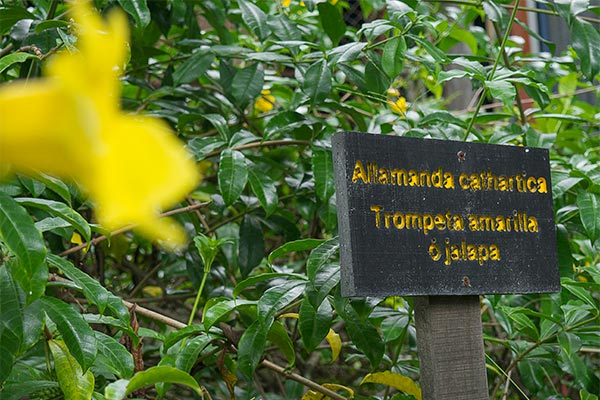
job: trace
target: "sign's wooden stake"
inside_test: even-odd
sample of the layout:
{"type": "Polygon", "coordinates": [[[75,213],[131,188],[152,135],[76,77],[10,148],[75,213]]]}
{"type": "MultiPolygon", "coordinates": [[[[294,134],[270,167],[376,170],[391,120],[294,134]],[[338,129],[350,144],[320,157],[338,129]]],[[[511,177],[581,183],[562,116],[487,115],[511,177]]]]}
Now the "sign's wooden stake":
{"type": "Polygon", "coordinates": [[[417,344],[420,363],[420,381],[424,400],[485,400],[489,398],[487,382],[480,310],[479,296],[420,296],[414,298],[415,316],[417,335],[417,344]]]}

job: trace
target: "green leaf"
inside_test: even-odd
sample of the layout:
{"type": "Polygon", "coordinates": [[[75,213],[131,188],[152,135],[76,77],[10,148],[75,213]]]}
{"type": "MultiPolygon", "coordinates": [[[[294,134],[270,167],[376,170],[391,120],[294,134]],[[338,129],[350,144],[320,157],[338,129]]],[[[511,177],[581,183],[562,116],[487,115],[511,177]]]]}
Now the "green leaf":
{"type": "Polygon", "coordinates": [[[203,324],[193,324],[169,333],[169,335],[164,339],[163,346],[163,351],[166,351],[178,342],[184,338],[194,335],[204,334],[206,330],[203,324]]]}
{"type": "Polygon", "coordinates": [[[394,79],[399,75],[402,70],[404,58],[407,47],[405,39],[401,36],[397,36],[387,41],[384,46],[382,56],[382,68],[389,78],[394,79]]]}
{"type": "Polygon", "coordinates": [[[137,28],[145,28],[151,21],[151,16],[150,11],[147,4],[147,0],[118,0],[118,2],[123,9],[130,15],[132,16],[135,21],[137,28]]]}
{"type": "Polygon", "coordinates": [[[175,69],[173,73],[173,82],[176,87],[184,83],[188,83],[196,80],[203,76],[210,66],[215,56],[211,52],[207,52],[203,50],[199,50],[190,55],[192,56],[175,69]]]}
{"type": "Polygon", "coordinates": [[[312,166],[315,183],[315,190],[318,198],[325,203],[328,201],[335,191],[333,169],[333,157],[330,149],[322,148],[324,147],[313,146],[312,151],[312,166]]]}
{"type": "Polygon", "coordinates": [[[199,354],[216,338],[212,335],[203,334],[185,342],[185,344],[182,349],[176,346],[170,348],[176,352],[175,366],[181,370],[189,373],[198,359],[199,354]]]}
{"type": "Polygon", "coordinates": [[[423,117],[420,121],[420,125],[423,126],[429,124],[439,123],[448,124],[454,124],[458,126],[466,128],[467,124],[462,120],[451,113],[447,111],[436,111],[428,114],[423,117]]]}
{"type": "Polygon", "coordinates": [[[240,282],[236,286],[233,291],[233,297],[237,297],[242,291],[248,287],[253,286],[261,282],[278,278],[290,278],[302,280],[306,280],[305,276],[301,274],[289,273],[284,273],[273,272],[269,273],[265,273],[251,276],[240,282]]]}
{"type": "Polygon", "coordinates": [[[273,321],[256,320],[245,331],[240,339],[238,350],[238,367],[241,372],[248,377],[251,377],[262,357],[267,339],[268,332],[273,321]]]}
{"type": "Polygon", "coordinates": [[[337,251],[339,247],[339,242],[337,236],[321,244],[316,248],[312,251],[307,261],[307,265],[306,269],[308,278],[313,282],[315,281],[315,277],[318,272],[322,266],[326,264],[337,251]]]}
{"type": "Polygon", "coordinates": [[[261,205],[265,211],[267,217],[277,209],[278,201],[277,189],[274,181],[266,174],[262,171],[257,171],[258,167],[254,164],[249,170],[249,181],[251,189],[257,197],[261,205]]]}
{"type": "Polygon", "coordinates": [[[222,297],[218,297],[209,299],[204,307],[202,321],[206,331],[208,331],[214,324],[223,320],[234,310],[240,306],[252,305],[256,302],[241,299],[235,300],[222,297]]]}
{"type": "Polygon", "coordinates": [[[289,336],[285,327],[281,322],[275,321],[269,330],[267,338],[271,343],[275,344],[286,358],[289,366],[293,366],[296,361],[296,355],[293,343],[289,336]]]}
{"type": "Polygon", "coordinates": [[[368,61],[365,67],[364,74],[364,80],[368,91],[371,92],[381,94],[385,93],[391,84],[391,80],[387,76],[381,67],[381,66],[372,61],[368,61]]]}
{"type": "Polygon", "coordinates": [[[44,174],[37,174],[36,179],[44,184],[48,188],[58,195],[71,207],[71,196],[69,188],[64,182],[57,178],[44,174]]]}
{"type": "Polygon", "coordinates": [[[233,78],[231,86],[231,94],[242,110],[254,99],[259,95],[263,87],[264,79],[264,71],[262,65],[258,63],[255,63],[237,72],[233,78]]]}
{"type": "Polygon", "coordinates": [[[247,277],[252,270],[254,268],[259,265],[263,258],[265,253],[265,245],[262,231],[259,220],[254,216],[247,214],[242,221],[240,226],[239,249],[239,267],[242,277],[247,277]]]}
{"type": "Polygon", "coordinates": [[[0,6],[0,36],[2,36],[8,32],[17,22],[23,19],[30,19],[35,20],[36,18],[33,14],[29,13],[24,7],[20,6],[10,6],[0,6]]]}
{"type": "Polygon", "coordinates": [[[300,307],[299,312],[298,325],[303,344],[308,352],[313,351],[326,337],[330,329],[333,316],[332,306],[327,302],[322,302],[317,309],[305,298],[300,307]]]}
{"type": "Polygon", "coordinates": [[[401,315],[392,315],[386,318],[382,321],[381,328],[385,342],[387,343],[391,341],[395,340],[403,336],[406,332],[409,326],[409,319],[407,315],[399,314],[401,315]]]}
{"type": "Polygon", "coordinates": [[[292,252],[296,252],[310,250],[314,249],[325,241],[324,239],[301,239],[294,241],[288,242],[273,251],[269,254],[268,259],[269,264],[273,264],[273,261],[283,256],[292,252]]]}
{"type": "Polygon", "coordinates": [[[96,364],[101,363],[109,370],[119,378],[130,378],[134,372],[134,363],[132,354],[120,343],[112,337],[98,331],[94,331],[97,342],[98,352],[96,364]]]}
{"type": "Polygon", "coordinates": [[[221,154],[218,175],[219,188],[226,205],[230,205],[236,201],[240,196],[248,180],[248,169],[246,164],[246,160],[243,154],[237,150],[225,149],[221,154]]]}
{"type": "Polygon", "coordinates": [[[263,321],[268,325],[268,321],[272,320],[279,311],[292,303],[295,299],[301,295],[304,290],[306,283],[305,281],[297,280],[290,280],[276,286],[267,289],[258,301],[258,320],[263,321]]]}
{"type": "Polygon", "coordinates": [[[589,291],[582,287],[581,288],[582,283],[576,282],[569,278],[565,277],[561,279],[561,286],[575,296],[589,305],[598,313],[599,307],[597,301],[593,298],[589,291]]]}
{"type": "Polygon", "coordinates": [[[73,400],[90,400],[94,391],[94,386],[95,380],[94,375],[90,369],[84,373],[81,366],[69,352],[70,347],[63,341],[59,340],[49,340],[48,344],[54,360],[55,371],[60,387],[63,392],[66,399],[73,400]]]}
{"type": "Polygon", "coordinates": [[[302,83],[302,89],[309,99],[309,104],[313,107],[322,103],[326,99],[330,92],[332,87],[332,75],[326,60],[321,59],[308,67],[305,73],[304,80],[302,83]]]}
{"type": "Polygon", "coordinates": [[[361,54],[363,49],[366,47],[367,43],[356,42],[352,42],[334,48],[328,51],[328,60],[329,64],[334,65],[338,63],[349,62],[353,61],[359,58],[361,54]]]}
{"type": "Polygon", "coordinates": [[[243,0],[238,0],[239,5],[242,13],[242,18],[244,22],[254,33],[261,40],[265,40],[269,36],[271,32],[268,24],[267,23],[267,15],[257,6],[249,1],[243,0]]]}
{"type": "Polygon", "coordinates": [[[327,35],[331,40],[334,46],[336,46],[344,35],[346,31],[346,25],[341,12],[336,6],[328,2],[320,2],[317,6],[319,13],[319,17],[324,30],[327,35]]]}
{"type": "Polygon", "coordinates": [[[114,295],[102,286],[98,281],[77,268],[70,262],[63,258],[53,254],[48,254],[47,258],[49,265],[59,269],[70,279],[80,287],[84,295],[89,302],[97,306],[100,314],[103,314],[107,308],[112,311],[113,315],[125,323],[129,322],[129,311],[120,298],[114,295]]]}
{"type": "Polygon", "coordinates": [[[7,269],[0,266],[0,387],[9,376],[24,339],[22,306],[17,286],[7,269]]]}
{"type": "Polygon", "coordinates": [[[61,202],[51,200],[34,198],[16,198],[13,200],[26,207],[32,207],[44,210],[54,216],[59,217],[70,223],[72,226],[80,232],[86,241],[91,240],[91,229],[87,221],[77,212],[65,204],[61,202]]]}
{"type": "Polygon", "coordinates": [[[55,298],[46,296],[39,299],[34,303],[42,308],[42,309],[55,324],[63,339],[70,353],[77,361],[83,370],[87,370],[93,363],[96,357],[97,353],[96,339],[93,331],[82,315],[75,311],[71,306],[55,298]]]}
{"type": "Polygon", "coordinates": [[[39,59],[38,57],[32,54],[23,52],[16,52],[7,55],[1,58],[0,59],[0,73],[4,72],[8,68],[15,64],[24,62],[30,59],[39,59]]]}
{"type": "Polygon", "coordinates": [[[32,219],[24,208],[3,192],[0,192],[0,238],[17,258],[18,262],[13,275],[25,291],[30,300],[37,298],[43,294],[47,280],[47,267],[45,263],[46,249],[41,233],[37,230],[32,219]]]}
{"type": "Polygon", "coordinates": [[[384,354],[385,347],[378,331],[368,319],[363,319],[350,304],[348,299],[341,298],[338,293],[335,299],[335,308],[340,317],[344,320],[347,332],[354,345],[367,356],[373,368],[377,368],[384,354]]]}
{"type": "Polygon", "coordinates": [[[336,264],[327,264],[317,272],[313,284],[314,293],[311,291],[308,295],[313,306],[318,307],[324,300],[331,291],[340,281],[340,266],[336,264]]]}
{"type": "MultiPolygon", "coordinates": [[[[286,15],[283,14],[279,15],[269,15],[267,23],[273,34],[281,41],[298,41],[302,39],[302,31],[297,27],[295,23],[291,21],[286,15]]],[[[296,46],[291,46],[287,48],[292,48],[296,46]]]]}
{"type": "Polygon", "coordinates": [[[40,34],[42,32],[48,29],[59,28],[68,28],[69,24],[69,22],[68,21],[60,20],[44,20],[46,21],[42,21],[36,25],[34,30],[36,34],[40,34]]]}
{"type": "Polygon", "coordinates": [[[581,63],[580,67],[582,72],[591,83],[600,70],[600,34],[597,29],[589,22],[577,18],[574,19],[571,27],[573,44],[572,45],[581,63]]]}
{"type": "Polygon", "coordinates": [[[593,242],[600,238],[600,195],[594,193],[584,192],[580,192],[577,198],[577,205],[579,208],[579,212],[581,221],[589,238],[593,242]]]}
{"type": "Polygon", "coordinates": [[[510,82],[503,80],[496,80],[492,81],[485,81],[485,85],[490,91],[491,96],[502,101],[507,108],[512,109],[513,104],[516,94],[516,90],[514,86],[510,82]]]}
{"type": "Polygon", "coordinates": [[[597,400],[599,399],[598,396],[590,393],[586,390],[585,389],[581,389],[579,393],[581,400],[597,400]]]}
{"type": "Polygon", "coordinates": [[[129,380],[121,379],[110,384],[105,389],[105,394],[106,400],[121,400],[136,390],[149,386],[164,382],[169,383],[174,383],[184,385],[194,390],[198,395],[202,395],[201,390],[196,380],[186,372],[170,366],[156,366],[137,373],[129,380]]]}

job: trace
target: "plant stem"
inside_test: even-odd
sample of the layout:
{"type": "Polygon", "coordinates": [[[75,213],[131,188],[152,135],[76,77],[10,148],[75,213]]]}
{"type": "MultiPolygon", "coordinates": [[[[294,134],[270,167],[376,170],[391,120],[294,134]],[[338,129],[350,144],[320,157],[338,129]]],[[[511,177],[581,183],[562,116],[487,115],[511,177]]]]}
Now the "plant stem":
{"type": "MultiPolygon", "coordinates": [[[[519,8],[518,5],[520,0],[515,0],[514,6],[509,20],[508,25],[501,44],[499,51],[497,55],[493,66],[488,78],[489,81],[492,81],[495,73],[499,65],[500,59],[505,50],[506,45],[519,8]]],[[[480,98],[478,102],[474,113],[470,121],[468,126],[463,140],[466,141],[473,127],[475,120],[476,119],[485,99],[488,89],[486,88],[482,93],[480,98]]]]}
{"type": "Polygon", "coordinates": [[[200,287],[197,292],[193,307],[188,320],[188,326],[192,324],[198,308],[200,298],[204,288],[206,280],[209,274],[210,270],[204,270],[203,276],[200,287]]]}

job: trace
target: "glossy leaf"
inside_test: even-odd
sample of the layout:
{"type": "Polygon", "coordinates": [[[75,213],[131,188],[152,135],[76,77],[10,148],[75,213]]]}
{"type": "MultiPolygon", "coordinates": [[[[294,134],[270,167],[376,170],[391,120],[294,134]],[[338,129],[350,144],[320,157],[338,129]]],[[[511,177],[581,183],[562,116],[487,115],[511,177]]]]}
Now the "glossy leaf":
{"type": "Polygon", "coordinates": [[[332,87],[332,74],[326,61],[322,59],[309,66],[305,73],[302,85],[302,89],[309,99],[309,104],[313,107],[321,103],[326,99],[330,92],[332,87]]]}
{"type": "Polygon", "coordinates": [[[203,76],[212,63],[214,56],[212,53],[200,50],[190,55],[192,56],[175,69],[173,76],[174,84],[179,85],[183,83],[188,83],[198,79],[203,76]]]}
{"type": "Polygon", "coordinates": [[[134,363],[132,355],[125,347],[114,338],[98,331],[94,331],[95,336],[98,349],[97,359],[96,363],[100,362],[109,370],[119,378],[129,378],[133,375],[134,369],[134,363]]]}
{"type": "Polygon", "coordinates": [[[17,273],[15,277],[30,299],[35,299],[43,294],[47,280],[47,269],[45,262],[46,248],[40,232],[36,229],[33,221],[25,209],[6,194],[0,191],[0,238],[18,259],[17,273]]]}
{"type": "Polygon", "coordinates": [[[22,63],[28,60],[33,59],[39,59],[38,57],[32,54],[23,52],[17,52],[6,55],[0,59],[0,74],[15,64],[22,63]]]}
{"type": "Polygon", "coordinates": [[[248,175],[250,186],[252,190],[258,199],[267,216],[273,213],[277,209],[278,201],[277,188],[274,181],[266,174],[257,171],[256,167],[252,168],[249,168],[248,175]]]}
{"type": "Polygon", "coordinates": [[[284,255],[288,254],[292,252],[297,252],[302,251],[311,250],[315,248],[325,241],[322,239],[301,239],[294,241],[288,242],[271,252],[268,257],[268,261],[271,265],[275,259],[281,258],[284,255]]]}
{"type": "Polygon", "coordinates": [[[577,198],[577,205],[579,208],[579,213],[581,221],[586,232],[591,240],[594,241],[600,238],[600,197],[598,194],[585,192],[581,192],[577,198]]]}
{"type": "Polygon", "coordinates": [[[127,323],[129,319],[129,311],[120,298],[111,293],[90,276],[77,268],[67,260],[53,254],[48,254],[47,259],[49,264],[61,270],[65,275],[79,286],[88,301],[92,304],[96,305],[102,315],[108,307],[114,316],[127,323]]]}
{"type": "Polygon", "coordinates": [[[46,296],[35,301],[43,310],[54,323],[70,353],[79,364],[84,372],[93,364],[97,353],[96,339],[93,331],[80,314],[69,305],[60,300],[46,296]]]}
{"type": "Polygon", "coordinates": [[[333,311],[331,305],[327,302],[323,302],[316,310],[314,307],[309,301],[306,300],[302,302],[300,307],[298,325],[303,344],[307,351],[312,351],[325,339],[329,332],[333,316],[333,311]]]}
{"type": "Polygon", "coordinates": [[[251,2],[246,0],[238,0],[239,5],[242,13],[242,17],[247,26],[257,35],[260,40],[264,40],[268,37],[270,33],[270,29],[267,23],[267,15],[257,6],[251,2]]]}
{"type": "Polygon", "coordinates": [[[118,0],[120,6],[135,20],[137,28],[145,28],[149,24],[151,20],[151,16],[150,11],[147,4],[147,0],[118,0]]]}
{"type": "Polygon", "coordinates": [[[226,205],[230,205],[238,199],[245,187],[248,180],[248,170],[245,158],[241,152],[235,150],[225,149],[221,154],[218,176],[219,188],[220,190],[226,205]]]}
{"type": "Polygon", "coordinates": [[[296,280],[289,280],[282,284],[267,289],[258,301],[258,319],[267,323],[275,317],[275,316],[281,309],[286,307],[299,296],[301,295],[307,282],[296,280]]]}
{"type": "Polygon", "coordinates": [[[338,44],[340,40],[344,35],[346,31],[346,25],[341,12],[338,8],[329,2],[320,2],[317,6],[319,13],[319,17],[324,30],[333,43],[334,46],[338,44]]]}
{"type": "Polygon", "coordinates": [[[250,276],[237,284],[233,292],[233,296],[236,297],[241,293],[247,288],[255,285],[261,282],[278,278],[289,278],[293,279],[306,280],[305,276],[301,274],[291,273],[280,273],[275,272],[271,273],[265,273],[257,275],[250,276]]]}
{"type": "Polygon", "coordinates": [[[144,371],[138,372],[129,380],[122,379],[108,385],[105,389],[105,394],[106,400],[119,400],[123,399],[130,394],[135,391],[142,388],[164,382],[180,384],[188,387],[201,396],[201,390],[196,380],[186,372],[170,366],[155,366],[144,371]]]}
{"type": "Polygon", "coordinates": [[[281,322],[275,321],[272,325],[268,333],[267,337],[269,341],[279,348],[279,349],[288,361],[288,365],[292,366],[295,365],[296,359],[296,352],[290,336],[289,336],[285,327],[281,322]]]}
{"type": "Polygon", "coordinates": [[[496,80],[492,81],[486,81],[485,84],[490,91],[491,96],[502,101],[506,108],[511,108],[513,103],[516,96],[516,90],[514,86],[509,82],[504,80],[496,80]]]}
{"type": "Polygon", "coordinates": [[[382,59],[382,68],[389,78],[394,79],[399,75],[402,70],[404,62],[405,54],[407,47],[405,39],[401,36],[398,36],[386,42],[383,48],[382,59]]]}
{"type": "Polygon", "coordinates": [[[233,78],[231,85],[231,94],[238,104],[240,108],[244,109],[248,104],[258,96],[263,88],[264,76],[264,71],[262,65],[258,63],[255,63],[237,72],[233,78]]]}
{"type": "Polygon", "coordinates": [[[313,154],[312,159],[312,165],[315,182],[315,188],[318,198],[324,202],[328,201],[335,191],[333,173],[333,158],[330,150],[322,147],[313,146],[312,150],[313,154]]]}
{"type": "Polygon", "coordinates": [[[587,79],[591,82],[600,70],[600,34],[597,29],[589,22],[576,18],[578,19],[573,20],[572,31],[573,48],[581,62],[581,70],[587,79]]]}
{"type": "Polygon", "coordinates": [[[262,261],[265,251],[265,245],[262,231],[259,220],[252,216],[247,215],[244,218],[240,227],[239,248],[239,266],[242,277],[247,277],[250,272],[262,261]]]}
{"type": "Polygon", "coordinates": [[[334,238],[330,239],[320,245],[312,251],[307,261],[307,265],[306,269],[308,278],[314,282],[316,274],[317,274],[322,266],[326,264],[337,251],[339,247],[338,237],[334,238]]]}
{"type": "Polygon", "coordinates": [[[77,212],[65,204],[60,202],[46,199],[26,198],[14,198],[18,203],[26,207],[34,207],[45,211],[56,217],[59,217],[70,223],[72,226],[80,232],[86,241],[91,240],[91,229],[87,221],[77,212]]]}
{"type": "Polygon", "coordinates": [[[0,386],[7,379],[11,371],[24,339],[23,324],[22,306],[18,289],[12,277],[6,268],[0,267],[0,386]]]}
{"type": "Polygon", "coordinates": [[[261,359],[266,344],[268,332],[273,321],[255,320],[246,330],[241,337],[238,348],[238,369],[249,378],[253,373],[261,359]]]}
{"type": "Polygon", "coordinates": [[[94,375],[91,370],[83,371],[79,362],[70,354],[69,349],[65,342],[58,340],[49,340],[48,344],[53,357],[57,377],[60,387],[64,394],[65,398],[76,400],[90,400],[94,391],[94,386],[95,380],[94,375]]]}

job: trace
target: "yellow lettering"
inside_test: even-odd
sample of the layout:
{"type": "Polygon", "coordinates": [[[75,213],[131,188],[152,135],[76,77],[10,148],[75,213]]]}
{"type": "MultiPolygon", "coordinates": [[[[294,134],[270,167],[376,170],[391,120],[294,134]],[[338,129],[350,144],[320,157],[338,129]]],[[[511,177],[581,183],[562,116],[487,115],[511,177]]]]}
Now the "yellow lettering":
{"type": "Polygon", "coordinates": [[[547,183],[544,177],[539,177],[537,180],[537,185],[538,185],[537,189],[539,193],[547,193],[547,183]]]}
{"type": "Polygon", "coordinates": [[[497,245],[493,244],[492,244],[489,249],[490,251],[490,260],[496,261],[500,261],[500,251],[497,245]]]}
{"type": "Polygon", "coordinates": [[[527,227],[530,232],[539,232],[539,228],[537,219],[534,217],[528,216],[527,219],[527,227]]]}
{"type": "Polygon", "coordinates": [[[360,178],[363,182],[363,183],[367,183],[368,179],[367,180],[367,175],[362,162],[361,160],[357,160],[355,166],[353,175],[352,179],[352,183],[356,183],[360,178]]]}
{"type": "Polygon", "coordinates": [[[465,190],[469,189],[469,179],[467,175],[465,174],[461,174],[459,177],[459,184],[463,190],[465,190]]]}
{"type": "Polygon", "coordinates": [[[405,226],[405,222],[404,215],[400,212],[396,212],[393,217],[393,222],[394,226],[398,229],[403,229],[405,226]]]}
{"type": "Polygon", "coordinates": [[[537,191],[537,185],[536,178],[534,177],[529,177],[527,180],[527,188],[529,192],[534,193],[537,191]]]}
{"type": "Polygon", "coordinates": [[[382,207],[380,206],[371,206],[370,209],[371,211],[375,212],[375,224],[376,228],[379,228],[380,222],[380,212],[382,209],[382,207]]]}

